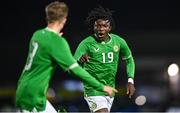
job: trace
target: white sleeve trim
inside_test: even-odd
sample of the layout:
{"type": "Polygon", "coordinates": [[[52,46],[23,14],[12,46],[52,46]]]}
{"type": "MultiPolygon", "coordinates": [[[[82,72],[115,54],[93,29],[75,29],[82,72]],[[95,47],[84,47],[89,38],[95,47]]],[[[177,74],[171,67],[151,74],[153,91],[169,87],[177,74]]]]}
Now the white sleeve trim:
{"type": "Polygon", "coordinates": [[[75,63],[71,65],[67,68],[67,71],[72,69],[80,65],[77,63],[75,63]]]}
{"type": "Polygon", "coordinates": [[[121,58],[124,60],[128,59],[132,57],[131,53],[127,58],[121,58]]]}
{"type": "Polygon", "coordinates": [[[132,78],[128,78],[128,83],[130,83],[134,84],[134,80],[132,78]]]}

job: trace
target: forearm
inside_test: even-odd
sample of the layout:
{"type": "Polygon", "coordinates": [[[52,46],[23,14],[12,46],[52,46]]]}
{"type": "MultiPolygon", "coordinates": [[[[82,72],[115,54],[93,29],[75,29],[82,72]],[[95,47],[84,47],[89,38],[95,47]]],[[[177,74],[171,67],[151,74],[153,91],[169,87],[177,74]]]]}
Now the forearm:
{"type": "Polygon", "coordinates": [[[126,59],[126,67],[128,78],[132,78],[133,79],[134,78],[135,70],[135,65],[133,57],[132,57],[128,59],[126,59]]]}
{"type": "Polygon", "coordinates": [[[103,91],[103,87],[105,87],[93,77],[86,71],[82,68],[79,66],[76,67],[71,70],[71,73],[76,77],[77,77],[84,82],[90,85],[96,89],[100,91],[103,91]]]}

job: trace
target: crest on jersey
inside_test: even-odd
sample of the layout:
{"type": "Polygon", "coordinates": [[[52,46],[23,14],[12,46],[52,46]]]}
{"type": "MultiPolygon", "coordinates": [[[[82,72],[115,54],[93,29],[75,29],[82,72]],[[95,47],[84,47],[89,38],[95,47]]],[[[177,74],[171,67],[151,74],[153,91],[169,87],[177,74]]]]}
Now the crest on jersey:
{"type": "Polygon", "coordinates": [[[113,48],[115,52],[118,52],[119,51],[119,47],[116,45],[115,44],[113,48]]]}

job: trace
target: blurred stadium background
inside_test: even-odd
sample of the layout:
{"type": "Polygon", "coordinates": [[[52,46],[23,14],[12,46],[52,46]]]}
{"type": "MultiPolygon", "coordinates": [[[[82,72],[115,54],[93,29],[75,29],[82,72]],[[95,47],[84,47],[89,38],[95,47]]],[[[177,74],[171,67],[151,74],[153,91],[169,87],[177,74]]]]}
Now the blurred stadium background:
{"type": "MultiPolygon", "coordinates": [[[[180,58],[180,11],[179,2],[175,0],[109,0],[64,0],[70,7],[69,19],[64,30],[64,35],[67,39],[71,47],[72,52],[74,53],[76,47],[83,38],[88,35],[87,29],[84,23],[85,18],[90,10],[100,4],[104,7],[114,10],[113,16],[116,23],[116,27],[114,32],[125,38],[133,52],[136,64],[136,73],[135,80],[136,92],[132,99],[128,99],[125,94],[126,90],[125,88],[127,80],[126,76],[125,63],[121,61],[119,67],[116,84],[119,92],[115,97],[114,103],[112,109],[113,112],[121,112],[125,111],[130,112],[171,112],[176,111],[180,112],[180,76],[179,72],[180,58]]],[[[43,27],[46,25],[44,17],[44,7],[53,0],[40,0],[8,1],[8,0],[1,3],[1,42],[0,46],[1,52],[1,65],[0,94],[0,112],[8,111],[12,112],[17,110],[14,103],[15,97],[15,93],[17,82],[25,62],[28,50],[28,44],[32,34],[36,30],[43,27]]],[[[86,103],[83,98],[82,85],[76,78],[72,78],[66,73],[60,70],[57,70],[51,81],[48,93],[48,97],[53,105],[58,109],[65,109],[70,112],[78,112],[89,111],[86,103]]]]}

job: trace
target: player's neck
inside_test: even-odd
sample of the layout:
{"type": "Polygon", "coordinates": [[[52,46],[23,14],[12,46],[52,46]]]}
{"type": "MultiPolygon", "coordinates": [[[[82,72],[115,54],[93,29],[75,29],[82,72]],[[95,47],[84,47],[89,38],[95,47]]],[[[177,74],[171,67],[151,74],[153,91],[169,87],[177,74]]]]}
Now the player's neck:
{"type": "Polygon", "coordinates": [[[64,26],[58,23],[50,23],[46,26],[54,32],[58,34],[59,34],[63,27],[64,26]]]}
{"type": "Polygon", "coordinates": [[[93,36],[97,37],[95,39],[99,42],[105,42],[105,43],[109,42],[110,38],[110,36],[108,34],[107,36],[102,39],[104,40],[99,40],[98,36],[96,34],[93,36]]]}
{"type": "Polygon", "coordinates": [[[110,38],[108,34],[104,39],[104,42],[107,42],[105,43],[109,42],[110,38]]]}

